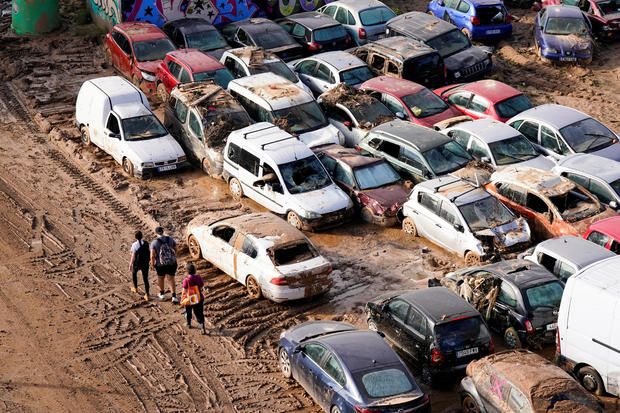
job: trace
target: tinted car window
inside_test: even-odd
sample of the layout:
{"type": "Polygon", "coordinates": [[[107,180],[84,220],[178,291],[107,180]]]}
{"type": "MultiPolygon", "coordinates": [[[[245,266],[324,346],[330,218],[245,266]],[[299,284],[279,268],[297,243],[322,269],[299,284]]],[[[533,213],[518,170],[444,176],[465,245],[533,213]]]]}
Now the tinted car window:
{"type": "Polygon", "coordinates": [[[377,370],[359,373],[355,376],[361,387],[370,398],[382,398],[408,392],[413,389],[413,385],[405,373],[401,370],[397,368],[386,368],[388,369],[377,370]]]}
{"type": "Polygon", "coordinates": [[[367,9],[360,12],[359,15],[362,25],[369,26],[385,23],[397,15],[390,9],[386,7],[376,7],[378,8],[367,9]]]}
{"type": "Polygon", "coordinates": [[[406,320],[407,315],[409,308],[409,304],[408,304],[401,300],[392,300],[388,305],[388,311],[396,317],[402,320],[402,321],[406,320]]]}
{"type": "Polygon", "coordinates": [[[593,231],[588,235],[587,239],[592,242],[603,247],[607,247],[606,246],[609,242],[610,238],[608,236],[597,231],[593,231]]]}
{"type": "Polygon", "coordinates": [[[202,51],[208,51],[217,49],[227,47],[228,45],[225,40],[220,33],[216,30],[208,30],[210,31],[205,31],[193,33],[188,33],[186,36],[187,43],[189,48],[194,48],[198,49],[202,51]]]}
{"type": "Polygon", "coordinates": [[[136,59],[140,62],[148,61],[163,60],[167,53],[176,49],[172,42],[167,38],[161,38],[159,39],[147,40],[135,42],[133,46],[136,59]]]}
{"type": "Polygon", "coordinates": [[[559,307],[563,291],[563,285],[559,282],[556,281],[548,283],[528,288],[525,291],[525,297],[531,308],[535,309],[539,307],[544,307],[548,306],[559,307]]]}
{"type": "Polygon", "coordinates": [[[313,60],[307,60],[302,62],[297,66],[296,70],[300,73],[308,75],[312,75],[313,74],[317,64],[318,64],[317,61],[313,60]]]}
{"type": "Polygon", "coordinates": [[[338,26],[333,26],[325,28],[314,30],[313,35],[315,41],[320,42],[333,40],[342,38],[347,36],[346,31],[342,25],[336,25],[338,26]]]}
{"type": "Polygon", "coordinates": [[[247,237],[245,237],[242,247],[241,252],[242,252],[247,255],[251,258],[256,258],[257,254],[257,250],[253,242],[247,237]]]}
{"type": "Polygon", "coordinates": [[[487,110],[489,106],[489,102],[477,95],[473,95],[473,97],[469,105],[469,109],[473,111],[483,113],[487,110]]]}
{"type": "Polygon", "coordinates": [[[299,24],[296,24],[293,29],[291,33],[293,36],[298,37],[304,37],[306,31],[305,27],[299,24]]]}
{"type": "Polygon", "coordinates": [[[424,337],[426,337],[426,319],[422,315],[422,314],[413,308],[412,308],[410,312],[409,317],[406,324],[414,330],[424,337]]]}
{"type": "Polygon", "coordinates": [[[400,160],[413,167],[420,170],[425,170],[427,169],[421,157],[415,152],[408,149],[403,149],[399,159],[400,160]]]}
{"type": "Polygon", "coordinates": [[[332,74],[330,70],[327,66],[323,64],[319,64],[315,77],[326,82],[333,83],[332,80],[333,79],[332,74]]]}
{"type": "Polygon", "coordinates": [[[459,12],[466,13],[469,11],[470,7],[470,5],[463,1],[461,1],[458,6],[457,9],[459,12]]]}
{"type": "Polygon", "coordinates": [[[538,124],[528,121],[526,121],[521,124],[521,126],[517,129],[532,142],[534,143],[538,143],[538,124]]]}
{"type": "Polygon", "coordinates": [[[441,201],[433,196],[425,192],[420,192],[418,196],[418,202],[424,206],[437,215],[439,215],[440,211],[440,205],[441,201]]]}
{"type": "Polygon", "coordinates": [[[440,217],[448,222],[453,225],[459,223],[454,208],[449,202],[443,201],[441,207],[440,213],[440,217]]]}
{"type": "Polygon", "coordinates": [[[331,174],[333,174],[335,170],[336,164],[337,166],[337,161],[330,157],[326,155],[323,154],[318,156],[321,162],[327,171],[331,174]]]}
{"type": "Polygon", "coordinates": [[[182,68],[177,62],[170,60],[167,64],[169,70],[172,76],[174,76],[177,80],[179,79],[179,75],[182,68]]]}
{"type": "Polygon", "coordinates": [[[517,299],[513,290],[509,285],[504,282],[502,282],[499,293],[497,299],[501,303],[503,303],[511,307],[516,307],[517,303],[517,299]]]}
{"type": "Polygon", "coordinates": [[[182,68],[178,79],[181,83],[186,83],[191,81],[191,77],[188,71],[184,68],[182,68]]]}
{"type": "Polygon", "coordinates": [[[490,333],[480,317],[470,317],[436,325],[434,330],[437,343],[440,351],[444,352],[456,349],[485,339],[490,340],[490,333]]]}
{"type": "MultiPolygon", "coordinates": [[[[293,44],[297,45],[284,29],[279,30],[271,30],[264,32],[255,33],[253,36],[254,43],[258,46],[260,46],[266,49],[271,49],[293,44]]],[[[277,26],[273,28],[278,28],[277,26]]]]}
{"type": "Polygon", "coordinates": [[[495,105],[495,109],[498,115],[503,118],[509,118],[514,116],[520,113],[533,107],[532,103],[529,100],[525,95],[518,95],[511,98],[505,100],[496,104],[495,105]]]}
{"type": "Polygon", "coordinates": [[[238,165],[254,175],[258,177],[258,172],[260,161],[259,163],[259,158],[253,155],[247,151],[242,149],[238,162],[238,165]]]}
{"type": "Polygon", "coordinates": [[[342,386],[345,384],[345,376],[344,372],[342,368],[333,354],[329,354],[325,362],[324,367],[325,372],[335,380],[339,384],[342,386]]]}
{"type": "Polygon", "coordinates": [[[590,180],[590,184],[588,188],[593,194],[597,196],[598,199],[604,203],[608,204],[615,199],[606,186],[595,180],[590,180]]]}
{"type": "Polygon", "coordinates": [[[322,358],[326,351],[326,349],[321,345],[314,343],[309,343],[305,345],[304,349],[304,353],[312,360],[316,363],[318,364],[322,358]]]}
{"type": "Polygon", "coordinates": [[[347,9],[346,11],[343,7],[339,8],[336,14],[335,20],[342,24],[348,24],[347,9]]]}

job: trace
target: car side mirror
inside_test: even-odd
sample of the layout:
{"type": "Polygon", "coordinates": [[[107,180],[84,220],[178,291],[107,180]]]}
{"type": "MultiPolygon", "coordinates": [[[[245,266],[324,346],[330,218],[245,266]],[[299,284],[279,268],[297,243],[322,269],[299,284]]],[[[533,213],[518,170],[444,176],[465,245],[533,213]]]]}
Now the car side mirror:
{"type": "Polygon", "coordinates": [[[343,122],[344,126],[348,128],[348,130],[352,130],[352,125],[350,121],[345,121],[343,122]]]}
{"type": "Polygon", "coordinates": [[[120,139],[121,135],[113,132],[108,129],[106,129],[106,135],[111,138],[120,139]]]}
{"type": "Polygon", "coordinates": [[[462,224],[457,224],[459,223],[455,224],[454,223],[454,228],[459,232],[464,232],[464,228],[462,224]]]}
{"type": "Polygon", "coordinates": [[[301,345],[299,345],[297,346],[293,349],[293,353],[297,353],[302,352],[303,355],[303,351],[304,347],[301,345]]]}
{"type": "Polygon", "coordinates": [[[483,162],[487,163],[491,163],[491,161],[489,157],[488,156],[484,156],[479,159],[483,162]]]}
{"type": "Polygon", "coordinates": [[[377,331],[375,332],[383,338],[385,338],[385,334],[384,333],[380,331],[377,331]]]}
{"type": "Polygon", "coordinates": [[[618,202],[614,200],[613,200],[609,202],[609,207],[615,210],[619,209],[618,208],[618,202]]]}
{"type": "Polygon", "coordinates": [[[398,119],[403,119],[404,121],[405,117],[405,114],[402,112],[396,112],[395,115],[398,119]]]}

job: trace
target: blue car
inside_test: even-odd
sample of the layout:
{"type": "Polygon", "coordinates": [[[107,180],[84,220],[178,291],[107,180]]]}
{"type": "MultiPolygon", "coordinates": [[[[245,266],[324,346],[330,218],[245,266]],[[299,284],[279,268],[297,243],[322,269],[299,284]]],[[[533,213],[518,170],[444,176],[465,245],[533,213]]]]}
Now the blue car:
{"type": "Polygon", "coordinates": [[[541,59],[564,62],[577,62],[581,64],[590,64],[593,54],[593,41],[591,33],[591,24],[582,11],[578,7],[561,5],[553,5],[544,8],[537,14],[533,32],[535,47],[541,59]]]}
{"type": "Polygon", "coordinates": [[[443,19],[455,25],[466,35],[472,40],[496,40],[512,36],[512,29],[511,16],[501,0],[431,0],[426,11],[430,14],[443,19]]]}
{"type": "Polygon", "coordinates": [[[418,385],[406,366],[394,351],[378,333],[370,330],[358,330],[350,324],[326,320],[306,322],[281,333],[278,356],[282,372],[286,378],[294,378],[327,413],[348,413],[431,412],[430,398],[418,385]]]}

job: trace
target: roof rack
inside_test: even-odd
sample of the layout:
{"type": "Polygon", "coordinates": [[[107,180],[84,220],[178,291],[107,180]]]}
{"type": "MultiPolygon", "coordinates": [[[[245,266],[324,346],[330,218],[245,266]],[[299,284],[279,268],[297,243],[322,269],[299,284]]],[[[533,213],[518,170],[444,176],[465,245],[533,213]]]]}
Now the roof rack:
{"type": "Polygon", "coordinates": [[[290,139],[298,139],[299,141],[299,138],[291,135],[290,136],[284,137],[284,138],[269,142],[261,144],[261,149],[264,149],[265,147],[265,146],[280,142],[290,139]]]}
{"type": "Polygon", "coordinates": [[[258,132],[266,130],[277,126],[271,124],[270,125],[263,128],[253,130],[245,132],[242,133],[243,138],[246,139],[247,139],[247,135],[258,132]]]}
{"type": "MultiPolygon", "coordinates": [[[[452,174],[447,175],[457,180],[455,181],[447,182],[434,187],[434,192],[438,192],[438,189],[455,183],[459,181],[463,182],[472,186],[471,188],[448,199],[452,202],[462,196],[467,194],[481,187],[478,182],[478,180],[476,183],[472,182],[467,179],[456,176],[452,174]]],[[[476,176],[476,181],[477,179],[477,174],[476,176]]]]}

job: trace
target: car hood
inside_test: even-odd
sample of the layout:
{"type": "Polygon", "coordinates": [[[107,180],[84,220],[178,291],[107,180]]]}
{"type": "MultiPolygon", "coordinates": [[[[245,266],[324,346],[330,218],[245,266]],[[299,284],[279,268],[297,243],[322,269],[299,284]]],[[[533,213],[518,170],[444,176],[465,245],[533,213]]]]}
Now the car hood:
{"type": "Polygon", "coordinates": [[[332,143],[338,144],[342,144],[338,129],[329,123],[328,125],[319,129],[312,131],[303,133],[299,135],[299,139],[309,147],[319,146],[320,145],[332,143]]]}
{"type": "Polygon", "coordinates": [[[493,236],[497,246],[500,248],[506,248],[521,243],[530,242],[530,230],[526,221],[522,218],[517,219],[509,222],[492,228],[482,230],[475,232],[475,236],[493,236]]]}
{"type": "Polygon", "coordinates": [[[312,191],[298,194],[293,194],[291,195],[293,199],[300,208],[307,211],[320,214],[325,214],[349,207],[352,203],[347,194],[342,191],[339,187],[334,184],[327,186],[327,187],[312,191]]]}
{"type": "Polygon", "coordinates": [[[462,69],[483,61],[489,56],[486,51],[479,47],[473,46],[460,52],[443,59],[447,69],[451,71],[458,71],[462,69]]]}
{"type": "Polygon", "coordinates": [[[593,152],[590,152],[594,155],[596,155],[611,159],[618,161],[620,161],[620,142],[618,142],[607,147],[593,152]]]}
{"type": "Polygon", "coordinates": [[[567,35],[559,35],[543,34],[545,45],[552,48],[559,50],[563,52],[568,51],[573,51],[582,50],[586,48],[592,48],[592,42],[589,36],[567,35]]]}
{"type": "Polygon", "coordinates": [[[448,108],[442,112],[438,113],[434,115],[422,118],[417,119],[418,122],[422,122],[426,126],[433,129],[435,124],[446,120],[462,116],[464,114],[457,109],[449,105],[448,108]]]}
{"type": "Polygon", "coordinates": [[[323,334],[333,333],[341,331],[349,331],[356,330],[356,328],[350,324],[327,320],[322,320],[318,321],[309,321],[296,326],[286,331],[284,334],[290,342],[291,341],[294,346],[306,338],[313,337],[323,334]]]}
{"type": "Polygon", "coordinates": [[[140,162],[161,162],[175,160],[180,157],[185,155],[181,147],[173,137],[169,134],[162,137],[141,140],[129,141],[125,141],[128,150],[133,153],[140,162]]]}
{"type": "Polygon", "coordinates": [[[397,208],[407,201],[410,190],[402,184],[387,185],[389,186],[359,191],[367,197],[375,201],[380,204],[380,206],[386,209],[397,208]]]}
{"type": "Polygon", "coordinates": [[[138,69],[146,71],[155,74],[159,65],[163,63],[163,60],[155,60],[157,61],[139,62],[135,65],[139,68],[138,69]]]}

